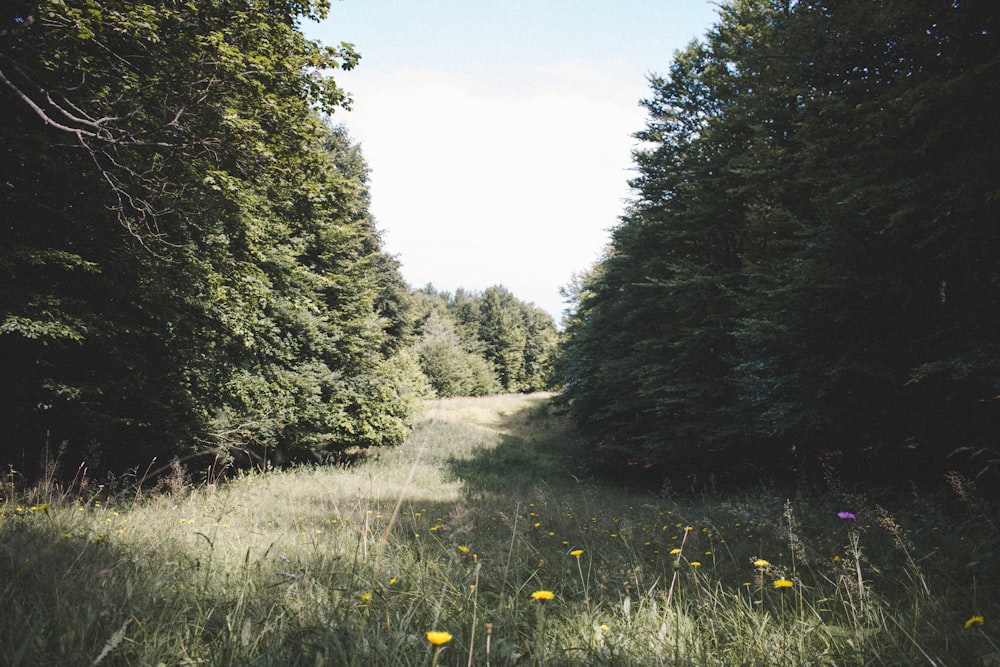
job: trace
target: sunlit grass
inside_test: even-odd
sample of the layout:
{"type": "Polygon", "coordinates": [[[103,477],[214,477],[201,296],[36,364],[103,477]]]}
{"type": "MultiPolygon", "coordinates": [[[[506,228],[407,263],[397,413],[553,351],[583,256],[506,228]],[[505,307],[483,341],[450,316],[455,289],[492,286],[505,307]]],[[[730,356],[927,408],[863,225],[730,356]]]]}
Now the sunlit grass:
{"type": "Polygon", "coordinates": [[[117,665],[430,665],[854,665],[893,664],[978,665],[1000,660],[996,643],[998,536],[985,505],[917,495],[896,501],[829,488],[809,497],[762,490],[738,496],[685,500],[630,493],[595,478],[582,463],[569,433],[540,396],[435,401],[407,444],[349,469],[308,468],[247,475],[231,482],[155,495],[12,495],[0,515],[0,572],[5,609],[0,626],[5,665],[117,665]]]}

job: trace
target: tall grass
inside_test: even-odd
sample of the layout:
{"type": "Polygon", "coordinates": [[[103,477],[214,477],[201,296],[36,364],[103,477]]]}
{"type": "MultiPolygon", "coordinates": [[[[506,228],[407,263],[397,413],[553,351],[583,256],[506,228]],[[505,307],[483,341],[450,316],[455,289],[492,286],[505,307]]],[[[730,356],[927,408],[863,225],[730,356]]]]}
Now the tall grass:
{"type": "Polygon", "coordinates": [[[896,498],[842,491],[832,481],[822,493],[786,495],[766,488],[739,496],[671,499],[627,491],[594,478],[581,460],[569,432],[541,395],[434,401],[408,443],[349,469],[309,468],[246,475],[225,484],[179,487],[153,495],[59,494],[52,483],[18,495],[8,483],[0,521],[0,572],[4,609],[0,619],[0,645],[5,665],[932,665],[1000,665],[997,550],[1000,540],[989,507],[963,478],[952,477],[953,496],[896,498]]]}

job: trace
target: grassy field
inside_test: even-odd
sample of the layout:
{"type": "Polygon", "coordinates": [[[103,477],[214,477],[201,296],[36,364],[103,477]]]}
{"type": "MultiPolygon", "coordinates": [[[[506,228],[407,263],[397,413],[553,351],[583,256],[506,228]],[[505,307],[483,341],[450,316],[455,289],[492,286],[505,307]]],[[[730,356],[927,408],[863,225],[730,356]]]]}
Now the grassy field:
{"type": "Polygon", "coordinates": [[[1000,665],[999,533],[993,508],[980,499],[969,481],[954,476],[949,495],[904,497],[844,491],[833,480],[805,495],[764,488],[741,495],[684,499],[629,491],[599,480],[585,467],[566,427],[541,395],[434,401],[407,444],[349,469],[309,468],[247,475],[221,485],[175,485],[157,494],[107,493],[93,485],[66,495],[48,487],[14,493],[9,479],[0,518],[0,647],[3,665],[737,665],[1000,665]]]}

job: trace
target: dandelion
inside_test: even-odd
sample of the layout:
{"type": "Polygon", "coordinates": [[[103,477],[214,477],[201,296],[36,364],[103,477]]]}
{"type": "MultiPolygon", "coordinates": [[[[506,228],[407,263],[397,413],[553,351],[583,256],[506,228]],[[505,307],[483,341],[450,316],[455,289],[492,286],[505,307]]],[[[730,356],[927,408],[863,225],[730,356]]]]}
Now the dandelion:
{"type": "Polygon", "coordinates": [[[702,563],[698,561],[693,561],[689,564],[694,568],[698,568],[702,566],[702,563]]]}
{"type": "Polygon", "coordinates": [[[785,579],[779,579],[774,581],[773,585],[775,589],[789,588],[793,587],[793,582],[789,580],[785,579]]]}
{"type": "Polygon", "coordinates": [[[580,549],[575,549],[569,553],[569,555],[575,558],[579,559],[582,554],[584,553],[584,550],[580,549]]]}
{"type": "Polygon", "coordinates": [[[452,640],[453,635],[445,631],[430,631],[425,634],[427,639],[433,646],[440,646],[452,640]]]}
{"type": "Polygon", "coordinates": [[[432,646],[436,647],[434,653],[432,660],[432,667],[436,667],[440,655],[445,647],[443,646],[453,638],[451,634],[445,631],[430,631],[426,633],[426,637],[432,646]]]}
{"type": "Polygon", "coordinates": [[[966,621],[964,625],[966,629],[970,629],[976,626],[982,626],[984,623],[984,618],[979,615],[974,615],[966,621]]]}
{"type": "Polygon", "coordinates": [[[669,552],[670,554],[675,556],[680,554],[682,549],[678,548],[674,548],[669,552]]]}
{"type": "Polygon", "coordinates": [[[765,568],[770,566],[769,561],[763,559],[759,559],[753,562],[753,566],[760,568],[765,568]]]}
{"type": "Polygon", "coordinates": [[[537,590],[532,593],[531,596],[534,600],[539,601],[546,601],[554,599],[554,592],[547,590],[537,590]]]}
{"type": "Polygon", "coordinates": [[[852,522],[856,520],[856,515],[850,512],[842,511],[838,513],[838,517],[843,520],[851,521],[852,522]]]}

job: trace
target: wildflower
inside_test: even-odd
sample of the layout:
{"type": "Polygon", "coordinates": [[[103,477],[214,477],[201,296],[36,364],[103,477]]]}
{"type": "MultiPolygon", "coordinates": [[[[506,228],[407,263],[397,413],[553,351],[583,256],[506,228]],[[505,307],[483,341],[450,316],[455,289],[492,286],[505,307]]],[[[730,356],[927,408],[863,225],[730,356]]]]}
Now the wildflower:
{"type": "Polygon", "coordinates": [[[453,637],[451,634],[445,631],[430,631],[425,634],[427,639],[432,645],[439,646],[451,641],[453,637]]]}
{"type": "Polygon", "coordinates": [[[791,588],[793,586],[793,582],[789,580],[785,579],[779,579],[774,581],[773,585],[775,589],[787,588],[791,588]]]}
{"type": "Polygon", "coordinates": [[[984,618],[978,615],[974,615],[965,622],[965,628],[970,629],[976,626],[982,626],[984,623],[984,618]]]}
{"type": "Polygon", "coordinates": [[[459,551],[464,554],[469,552],[470,551],[469,547],[460,545],[458,548],[459,551]]]}
{"type": "Polygon", "coordinates": [[[606,632],[610,629],[608,625],[606,624],[601,624],[599,627],[602,632],[606,632]]]}
{"type": "Polygon", "coordinates": [[[753,565],[756,567],[761,568],[765,568],[770,566],[770,564],[767,560],[761,559],[757,559],[759,560],[754,561],[753,565]]]}
{"type": "Polygon", "coordinates": [[[569,555],[578,559],[584,552],[584,550],[580,549],[575,549],[569,553],[569,555]]]}
{"type": "Polygon", "coordinates": [[[530,595],[534,600],[541,601],[546,601],[554,599],[554,594],[552,591],[544,590],[539,590],[534,592],[530,595]]]}
{"type": "Polygon", "coordinates": [[[850,512],[842,511],[838,513],[838,517],[843,520],[852,521],[852,522],[856,520],[856,515],[850,512]]]}
{"type": "Polygon", "coordinates": [[[678,555],[681,553],[681,549],[677,548],[673,548],[670,552],[669,551],[670,555],[678,555]]]}
{"type": "Polygon", "coordinates": [[[698,561],[693,561],[689,564],[694,568],[698,568],[702,566],[702,563],[698,561]]]}
{"type": "Polygon", "coordinates": [[[366,592],[362,594],[361,599],[362,602],[366,602],[370,601],[372,597],[372,593],[370,592],[366,592]]]}
{"type": "Polygon", "coordinates": [[[396,577],[392,577],[389,581],[389,585],[393,585],[397,582],[397,578],[396,577]]]}

